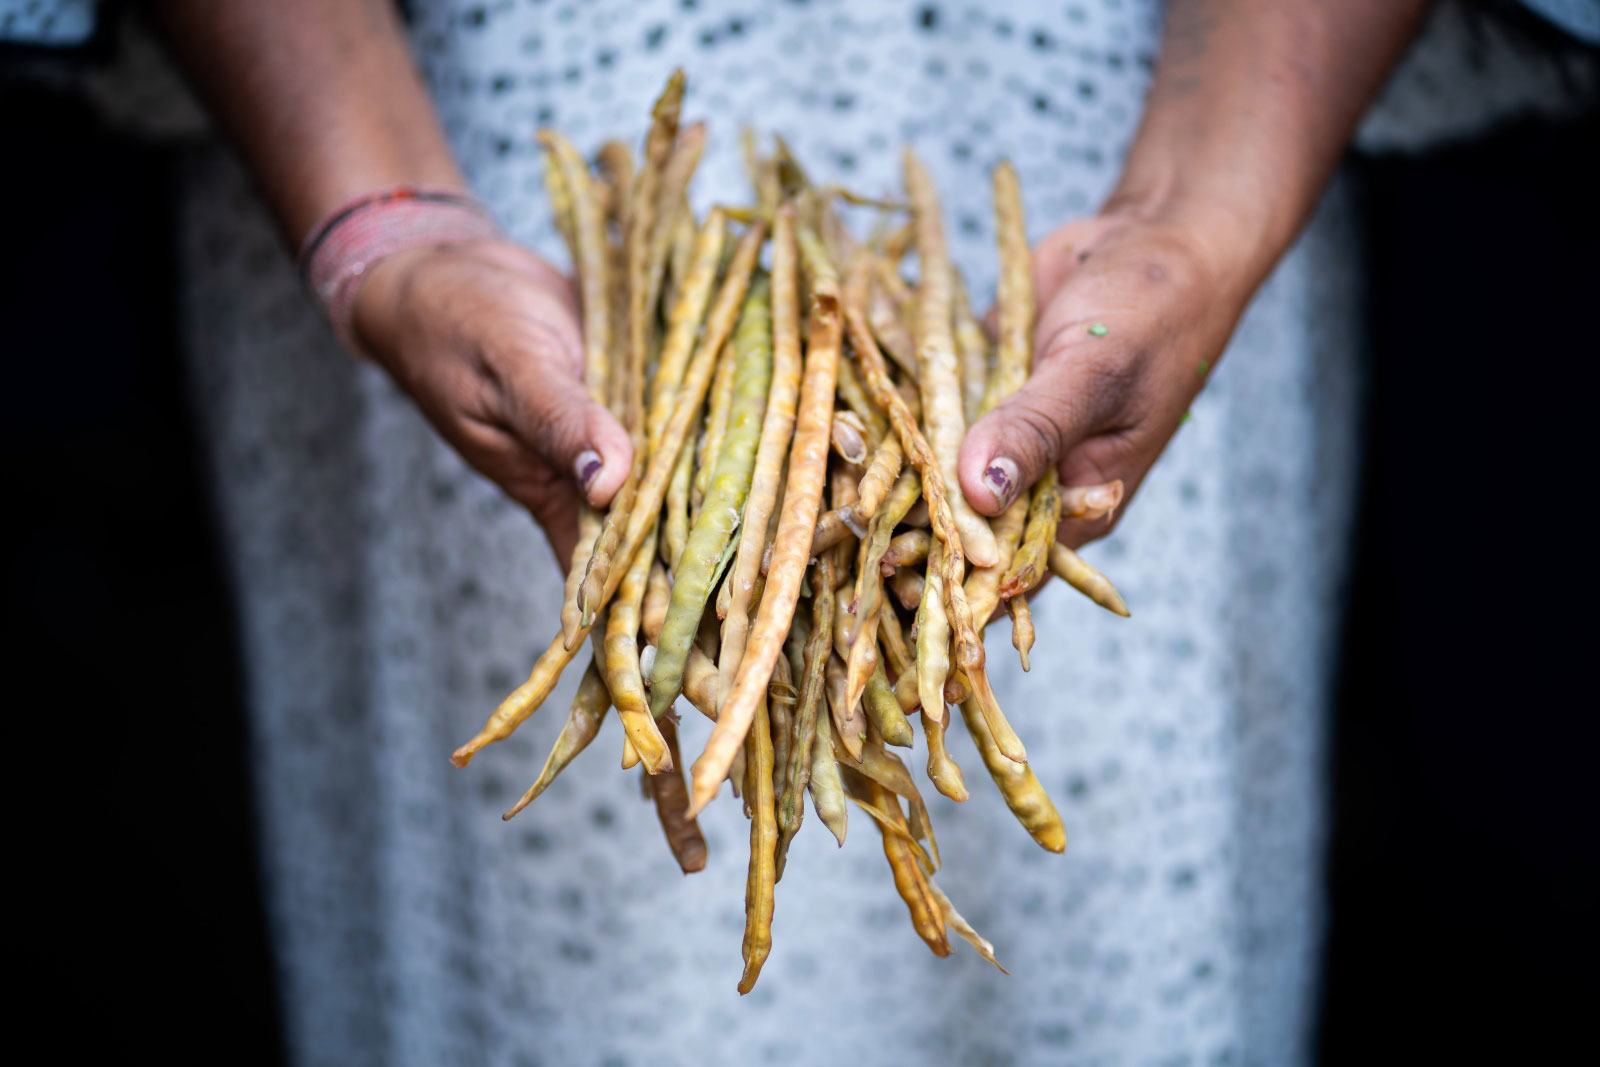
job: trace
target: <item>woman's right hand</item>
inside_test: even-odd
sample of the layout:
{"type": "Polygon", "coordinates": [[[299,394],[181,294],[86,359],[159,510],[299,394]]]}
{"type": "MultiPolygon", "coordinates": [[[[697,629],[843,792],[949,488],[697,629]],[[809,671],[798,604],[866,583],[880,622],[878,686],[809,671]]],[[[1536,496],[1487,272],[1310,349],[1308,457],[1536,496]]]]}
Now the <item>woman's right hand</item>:
{"type": "Polygon", "coordinates": [[[591,399],[581,379],[583,359],[576,298],[568,278],[532,252],[509,241],[483,241],[405,251],[379,262],[363,281],[354,306],[354,330],[358,341],[413,399],[441,435],[474,467],[532,513],[565,568],[574,546],[579,493],[593,506],[604,507],[625,480],[633,458],[628,434],[605,408],[591,399]]]}

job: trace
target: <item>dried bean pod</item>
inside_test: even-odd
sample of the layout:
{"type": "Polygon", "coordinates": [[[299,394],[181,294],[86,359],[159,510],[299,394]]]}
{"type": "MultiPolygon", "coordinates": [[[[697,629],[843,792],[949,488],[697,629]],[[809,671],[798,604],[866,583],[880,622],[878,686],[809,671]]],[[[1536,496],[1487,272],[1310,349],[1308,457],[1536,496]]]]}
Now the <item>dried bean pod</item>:
{"type": "Polygon", "coordinates": [[[596,665],[591,662],[578,686],[566,720],[537,779],[515,804],[501,818],[508,820],[520,812],[541,795],[555,779],[594,739],[611,704],[610,695],[596,665]]]}
{"type": "Polygon", "coordinates": [[[775,900],[775,853],[777,834],[773,777],[773,750],[767,709],[764,701],[759,704],[745,743],[746,762],[745,797],[751,809],[750,858],[746,897],[746,923],[742,951],[745,967],[737,988],[742,995],[752,991],[771,949],[771,929],[775,900]]]}
{"type": "Polygon", "coordinates": [[[1052,852],[1063,852],[1066,846],[1066,833],[1060,815],[1030,767],[1010,760],[1000,751],[981,712],[969,701],[960,705],[962,717],[985,765],[1008,807],[1039,845],[1052,852]]]}
{"type": "Polygon", "coordinates": [[[668,746],[674,768],[646,778],[667,843],[681,870],[687,875],[704,869],[707,858],[706,840],[696,820],[687,815],[687,785],[679,753],[676,724],[670,716],[658,724],[668,746]]]}

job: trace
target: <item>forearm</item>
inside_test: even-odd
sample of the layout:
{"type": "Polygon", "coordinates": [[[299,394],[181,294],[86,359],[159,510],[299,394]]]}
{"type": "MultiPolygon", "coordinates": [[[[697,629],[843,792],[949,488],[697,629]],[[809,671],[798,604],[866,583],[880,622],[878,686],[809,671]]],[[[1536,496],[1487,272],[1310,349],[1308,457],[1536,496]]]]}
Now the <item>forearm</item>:
{"type": "Polygon", "coordinates": [[[1173,0],[1168,7],[1159,58],[1144,117],[1121,179],[1106,208],[1157,216],[1191,234],[1222,276],[1248,293],[1264,278],[1312,210],[1360,117],[1409,42],[1427,5],[1426,0],[1173,0]]]}
{"type": "Polygon", "coordinates": [[[245,158],[291,245],[299,243],[316,221],[339,204],[374,189],[407,184],[464,185],[411,58],[391,0],[275,0],[271,3],[218,3],[214,0],[151,0],[169,41],[217,120],[245,158]]]}

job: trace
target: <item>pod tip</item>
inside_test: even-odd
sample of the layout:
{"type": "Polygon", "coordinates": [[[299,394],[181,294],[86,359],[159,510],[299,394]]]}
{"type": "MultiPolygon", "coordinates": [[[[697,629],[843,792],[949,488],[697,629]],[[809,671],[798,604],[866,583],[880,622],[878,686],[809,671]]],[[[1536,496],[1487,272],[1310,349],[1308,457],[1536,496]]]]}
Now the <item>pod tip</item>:
{"type": "Polygon", "coordinates": [[[474,755],[488,743],[490,739],[485,734],[480,733],[453,752],[450,757],[450,763],[459,768],[464,768],[470,763],[474,755]]]}

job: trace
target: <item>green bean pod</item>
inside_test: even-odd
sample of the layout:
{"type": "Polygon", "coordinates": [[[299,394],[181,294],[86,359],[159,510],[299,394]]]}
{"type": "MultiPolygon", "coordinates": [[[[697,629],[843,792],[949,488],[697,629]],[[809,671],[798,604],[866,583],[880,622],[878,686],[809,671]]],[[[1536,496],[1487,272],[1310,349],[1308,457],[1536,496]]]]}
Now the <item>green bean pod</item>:
{"type": "Polygon", "coordinates": [[[772,367],[770,285],[760,278],[749,287],[734,338],[735,356],[734,398],[712,481],[679,562],[652,676],[651,710],[658,717],[668,712],[679,694],[689,646],[700,625],[718,568],[731,543],[750,485],[772,367]]]}

